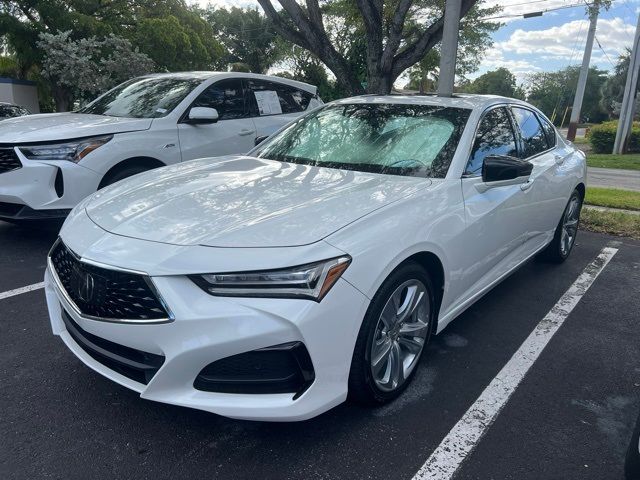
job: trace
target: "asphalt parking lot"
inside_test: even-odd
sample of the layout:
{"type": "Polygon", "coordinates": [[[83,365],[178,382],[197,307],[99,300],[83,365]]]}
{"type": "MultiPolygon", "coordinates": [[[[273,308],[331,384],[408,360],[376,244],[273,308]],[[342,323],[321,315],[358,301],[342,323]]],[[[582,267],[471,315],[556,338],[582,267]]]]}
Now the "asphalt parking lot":
{"type": "Polygon", "coordinates": [[[81,364],[50,331],[42,289],[4,297],[2,293],[42,281],[47,250],[55,239],[56,230],[24,229],[0,222],[0,440],[0,479],[162,479],[191,478],[250,479],[330,479],[411,479],[543,318],[606,245],[618,250],[549,342],[495,420],[454,476],[458,479],[621,479],[624,454],[640,404],[640,353],[638,337],[640,314],[640,243],[581,231],[571,258],[560,267],[531,261],[463,314],[431,343],[416,379],[401,398],[382,408],[370,409],[344,404],[308,422],[286,424],[258,423],[231,420],[203,412],[146,401],[81,364]]]}

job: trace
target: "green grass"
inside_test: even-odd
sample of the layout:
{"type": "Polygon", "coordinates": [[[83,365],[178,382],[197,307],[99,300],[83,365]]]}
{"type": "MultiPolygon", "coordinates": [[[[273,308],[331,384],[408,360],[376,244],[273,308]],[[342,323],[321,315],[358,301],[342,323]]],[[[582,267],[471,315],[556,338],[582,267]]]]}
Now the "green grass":
{"type": "Polygon", "coordinates": [[[589,144],[589,142],[587,138],[585,137],[576,137],[573,142],[574,144],[579,145],[585,145],[589,144]]]}
{"type": "Polygon", "coordinates": [[[611,154],[593,154],[589,153],[587,156],[587,164],[591,167],[610,168],[621,169],[640,170],[640,154],[613,155],[611,154]]]}
{"type": "Polygon", "coordinates": [[[621,212],[601,211],[586,208],[581,211],[580,227],[586,230],[640,239],[640,215],[621,212]]]}
{"type": "Polygon", "coordinates": [[[587,204],[606,207],[633,210],[640,210],[640,192],[616,189],[611,188],[589,187],[586,192],[585,203],[587,204]]]}

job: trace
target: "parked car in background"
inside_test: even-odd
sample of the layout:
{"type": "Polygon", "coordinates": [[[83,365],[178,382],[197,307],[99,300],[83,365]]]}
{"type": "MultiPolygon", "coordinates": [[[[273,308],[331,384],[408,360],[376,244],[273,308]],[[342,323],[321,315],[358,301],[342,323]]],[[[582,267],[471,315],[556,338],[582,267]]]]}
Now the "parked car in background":
{"type": "Polygon", "coordinates": [[[0,102],[0,120],[28,115],[30,115],[31,112],[27,109],[21,106],[9,103],[4,102],[0,102]]]}
{"type": "Polygon", "coordinates": [[[316,87],[288,79],[254,74],[210,72],[190,72],[150,75],[125,82],[76,112],[34,115],[6,120],[0,124],[0,219],[18,220],[63,217],[82,199],[101,188],[143,171],[192,159],[247,152],[254,147],[256,139],[270,134],[308,110],[323,103],[316,94],[316,87]]]}
{"type": "Polygon", "coordinates": [[[545,116],[524,102],[498,97],[457,95],[453,98],[422,96],[363,96],[330,103],[289,124],[245,156],[198,160],[149,172],[101,190],[84,201],[69,215],[48,258],[45,286],[52,329],[87,366],[152,400],[201,409],[231,417],[266,420],[301,420],[316,416],[348,398],[376,406],[396,398],[409,383],[430,338],[527,260],[539,253],[555,263],[567,259],[575,242],[586,180],[585,155],[563,140],[545,116]]]}

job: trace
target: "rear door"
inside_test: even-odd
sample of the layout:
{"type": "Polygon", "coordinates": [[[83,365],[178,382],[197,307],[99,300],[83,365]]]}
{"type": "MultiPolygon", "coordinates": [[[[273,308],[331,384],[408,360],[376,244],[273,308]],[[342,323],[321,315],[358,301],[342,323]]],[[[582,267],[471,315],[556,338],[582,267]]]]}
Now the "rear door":
{"type": "Polygon", "coordinates": [[[257,130],[257,136],[270,135],[287,123],[297,118],[307,110],[313,108],[315,104],[321,104],[312,93],[289,85],[273,81],[249,78],[245,80],[247,86],[249,111],[257,130]]]}
{"type": "Polygon", "coordinates": [[[545,119],[531,109],[518,105],[513,105],[512,110],[517,130],[521,140],[520,157],[534,165],[527,192],[528,202],[536,206],[530,210],[530,227],[527,233],[526,250],[531,253],[545,245],[552,237],[556,226],[564,209],[564,195],[565,183],[558,174],[558,167],[562,164],[562,159],[556,152],[555,146],[556,142],[555,129],[549,125],[544,129],[545,119]],[[553,131],[553,136],[549,130],[553,131]]]}
{"type": "MultiPolygon", "coordinates": [[[[196,99],[190,107],[207,107],[214,108],[218,111],[219,119],[216,123],[206,124],[190,124],[183,121],[178,123],[178,130],[183,161],[199,158],[232,154],[240,154],[248,152],[254,146],[256,134],[255,125],[249,114],[246,93],[240,78],[220,80],[207,87],[196,99]]],[[[185,119],[188,114],[188,109],[185,113],[185,119]]]]}

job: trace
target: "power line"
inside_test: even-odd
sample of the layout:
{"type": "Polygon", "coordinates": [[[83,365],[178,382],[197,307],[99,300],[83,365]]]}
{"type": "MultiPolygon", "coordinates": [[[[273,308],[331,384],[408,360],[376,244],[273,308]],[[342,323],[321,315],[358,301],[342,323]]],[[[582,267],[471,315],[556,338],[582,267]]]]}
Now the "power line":
{"type": "Polygon", "coordinates": [[[539,11],[533,11],[514,14],[498,15],[500,16],[488,17],[480,18],[480,20],[488,20],[508,18],[522,17],[527,15],[540,14],[551,12],[559,10],[585,6],[582,2],[573,4],[549,8],[539,11]]]}
{"type": "Polygon", "coordinates": [[[607,59],[614,69],[615,69],[615,65],[610,58],[606,52],[601,45],[600,41],[598,39],[596,35],[595,39],[598,46],[607,59]]]}

